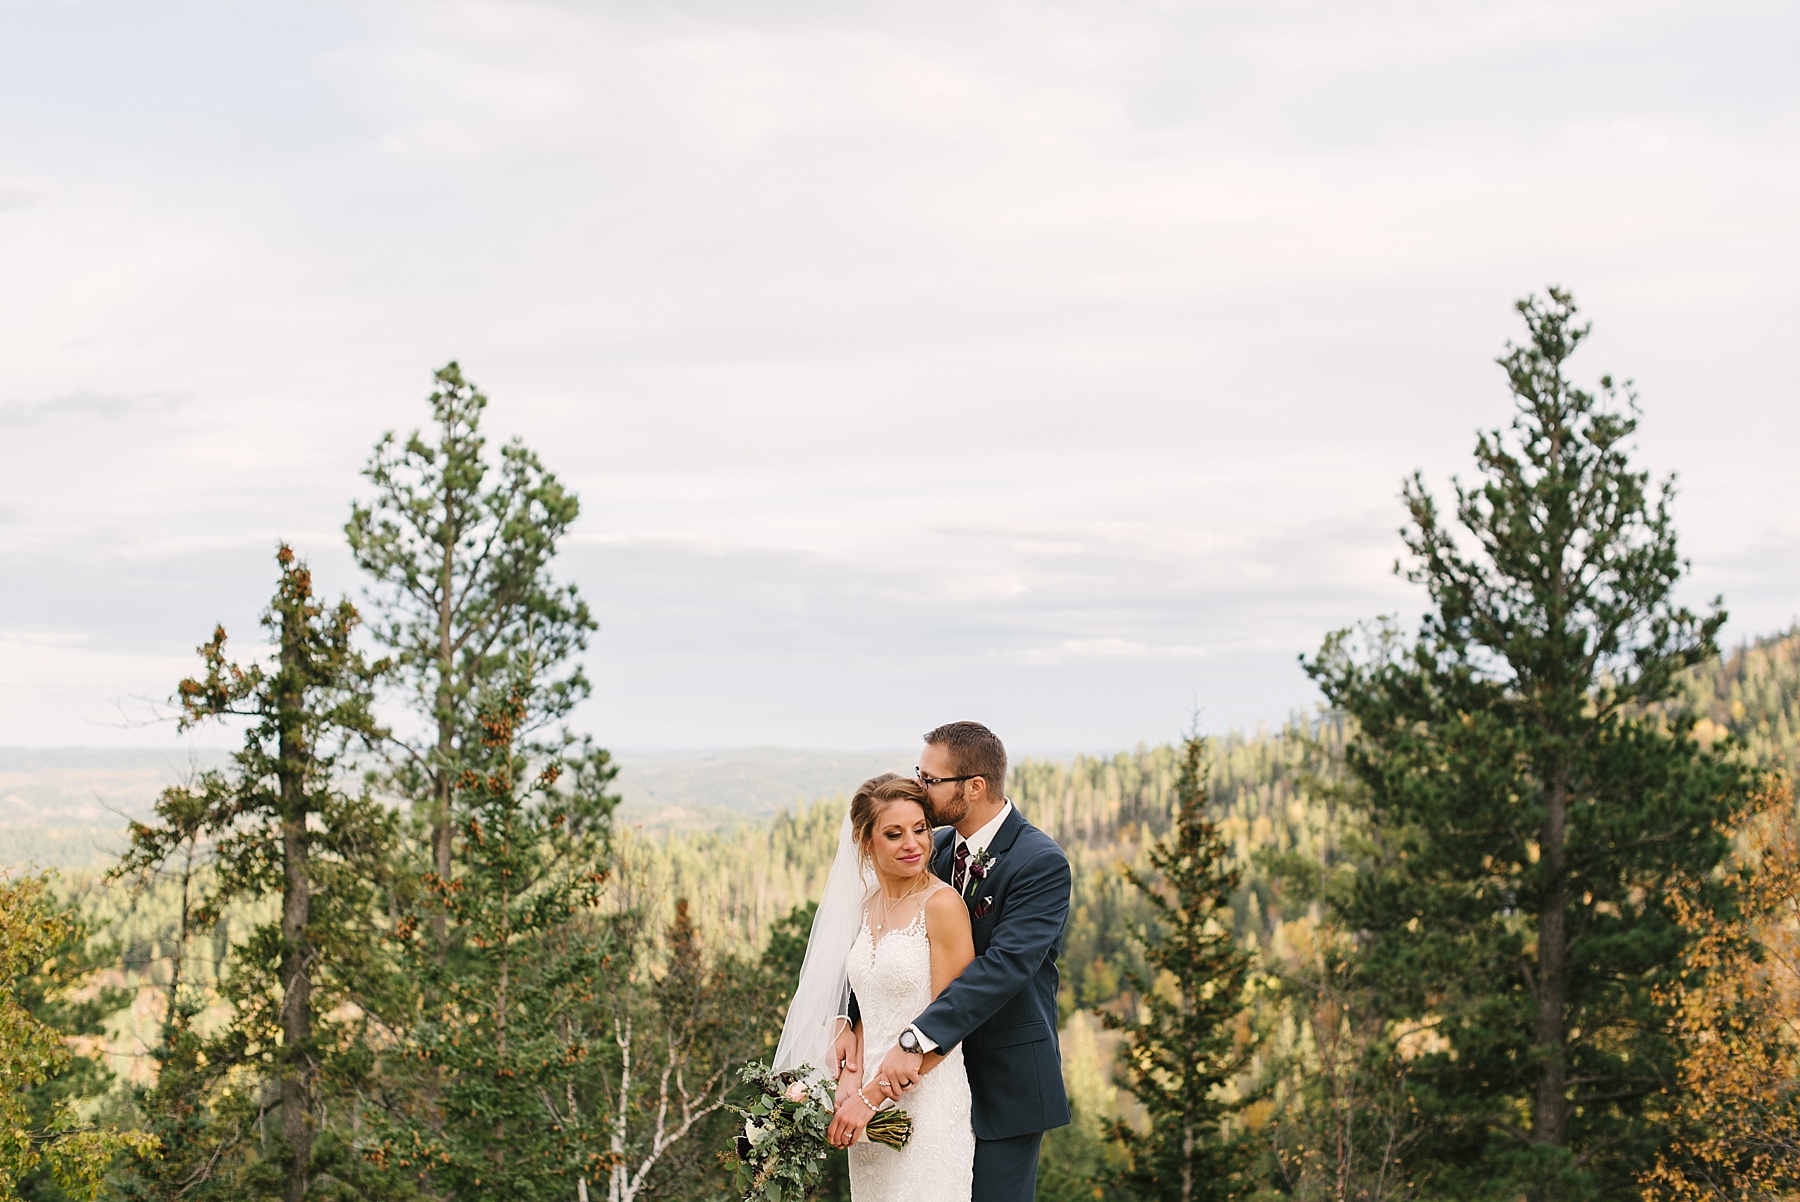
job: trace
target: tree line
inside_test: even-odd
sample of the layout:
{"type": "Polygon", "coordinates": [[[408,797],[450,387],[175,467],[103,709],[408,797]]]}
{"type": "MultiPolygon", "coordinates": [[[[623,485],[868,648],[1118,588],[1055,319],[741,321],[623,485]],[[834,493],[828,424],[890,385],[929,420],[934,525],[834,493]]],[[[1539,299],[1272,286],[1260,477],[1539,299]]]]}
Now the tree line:
{"type": "MultiPolygon", "coordinates": [[[[1441,503],[1417,476],[1404,486],[1403,571],[1428,602],[1416,628],[1381,619],[1335,633],[1304,663],[1328,705],[1280,730],[1016,768],[1011,797],[1069,850],[1077,884],[1063,960],[1064,1053],[1078,1115],[1047,1141],[1040,1196],[1056,1199],[1784,1198],[1800,1187],[1794,923],[1800,904],[1791,792],[1800,704],[1800,633],[1719,656],[1723,608],[1684,605],[1672,490],[1631,461],[1638,406],[1628,383],[1578,387],[1567,365],[1588,333],[1567,293],[1520,302],[1526,337],[1499,359],[1515,405],[1510,426],[1477,436],[1474,478],[1441,503]]],[[[0,1141],[0,1183],[27,1198],[727,1198],[719,1163],[735,1067],[772,1044],[842,810],[830,800],[736,829],[653,839],[615,824],[610,757],[567,721],[591,687],[580,661],[595,622],[579,592],[552,570],[579,503],[523,444],[486,447],[483,397],[451,364],[437,374],[429,431],[378,442],[345,534],[367,584],[361,604],[320,598],[302,554],[278,548],[265,658],[235,659],[218,629],[175,694],[183,727],[224,724],[243,740],[230,765],[166,791],[110,875],[162,908],[151,1063],[126,1092],[110,1086],[93,1049],[126,996],[100,972],[123,954],[30,876],[8,882],[0,1059],[13,1142],[0,1141]]],[[[845,1196],[836,1162],[824,1193],[845,1196]]]]}

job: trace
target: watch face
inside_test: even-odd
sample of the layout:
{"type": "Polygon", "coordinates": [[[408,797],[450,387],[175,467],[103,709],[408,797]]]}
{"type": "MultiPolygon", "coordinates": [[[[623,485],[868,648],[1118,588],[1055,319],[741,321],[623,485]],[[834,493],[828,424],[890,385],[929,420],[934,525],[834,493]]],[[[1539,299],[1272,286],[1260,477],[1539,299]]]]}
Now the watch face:
{"type": "Polygon", "coordinates": [[[908,1052],[916,1052],[919,1046],[917,1038],[910,1029],[903,1032],[898,1041],[902,1049],[908,1052]]]}

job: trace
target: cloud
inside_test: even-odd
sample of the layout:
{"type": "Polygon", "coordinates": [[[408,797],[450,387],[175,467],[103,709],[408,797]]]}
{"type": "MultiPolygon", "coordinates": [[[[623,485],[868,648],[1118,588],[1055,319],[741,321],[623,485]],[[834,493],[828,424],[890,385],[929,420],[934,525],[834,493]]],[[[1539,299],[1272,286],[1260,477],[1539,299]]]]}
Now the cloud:
{"type": "Polygon", "coordinates": [[[14,400],[0,402],[0,426],[24,426],[61,418],[92,418],[110,422],[138,416],[168,413],[180,404],[180,399],[168,393],[130,394],[81,390],[38,400],[14,400]]]}
{"type": "Polygon", "coordinates": [[[1342,620],[1397,608],[1394,595],[1333,569],[1333,548],[1355,539],[1340,523],[1321,528],[1276,528],[1255,536],[1208,540],[1171,528],[1164,543],[1147,529],[1108,533],[1076,527],[944,532],[940,542],[878,556],[798,552],[777,546],[730,546],[669,539],[588,540],[569,550],[564,570],[583,586],[603,621],[591,661],[598,692],[584,720],[630,746],[668,746],[685,730],[727,724],[746,742],[777,741],[782,731],[804,731],[814,745],[852,747],[891,742],[948,711],[987,714],[1035,747],[1097,747],[1172,731],[1198,698],[1213,722],[1245,726],[1308,704],[1313,694],[1294,658],[1342,620]],[[1240,569],[1264,556],[1292,557],[1297,545],[1308,546],[1318,571],[1301,580],[1240,569]],[[932,564],[975,563],[980,588],[964,590],[932,564]],[[1219,548],[1195,558],[1191,544],[1210,541],[1219,548]]]}
{"type": "Polygon", "coordinates": [[[1145,659],[1150,658],[1181,659],[1204,659],[1211,653],[1205,647],[1176,645],[1153,647],[1142,642],[1114,637],[1096,639],[1068,640],[1056,645],[1006,653],[1002,656],[1017,663],[1036,666],[1054,666],[1075,658],[1145,659]]]}

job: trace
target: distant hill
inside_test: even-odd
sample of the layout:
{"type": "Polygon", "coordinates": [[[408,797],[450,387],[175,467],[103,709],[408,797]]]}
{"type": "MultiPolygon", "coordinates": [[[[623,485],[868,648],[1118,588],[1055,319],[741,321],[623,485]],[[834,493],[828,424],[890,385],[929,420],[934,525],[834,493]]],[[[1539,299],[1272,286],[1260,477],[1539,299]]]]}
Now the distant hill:
{"type": "Polygon", "coordinates": [[[224,763],[228,753],[214,749],[156,751],[79,748],[39,749],[0,746],[0,866],[28,863],[59,866],[89,865],[102,862],[122,845],[125,820],[146,813],[161,790],[199,771],[224,763]]]}
{"type": "MultiPolygon", "coordinates": [[[[177,751],[0,747],[0,867],[24,864],[71,867],[101,864],[122,845],[125,821],[148,812],[161,790],[229,759],[225,750],[177,751]]],[[[619,820],[647,832],[714,830],[757,819],[823,797],[846,797],[863,780],[882,771],[910,771],[914,752],[820,752],[769,746],[681,753],[623,754],[616,786],[623,800],[619,820]]]]}
{"type": "Polygon", "coordinates": [[[911,773],[916,752],[909,750],[886,752],[823,752],[774,747],[752,747],[691,753],[620,754],[616,788],[622,798],[620,821],[646,830],[713,829],[744,819],[764,818],[822,797],[848,797],[863,780],[886,771],[911,773]]]}

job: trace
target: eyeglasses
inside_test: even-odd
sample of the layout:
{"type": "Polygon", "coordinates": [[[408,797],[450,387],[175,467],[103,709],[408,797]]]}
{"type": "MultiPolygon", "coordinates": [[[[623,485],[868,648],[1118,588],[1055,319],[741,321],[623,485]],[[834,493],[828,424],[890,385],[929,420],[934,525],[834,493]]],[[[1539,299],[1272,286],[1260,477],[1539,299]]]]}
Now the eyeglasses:
{"type": "Polygon", "coordinates": [[[915,767],[916,778],[920,784],[928,788],[945,783],[962,782],[983,777],[983,774],[976,774],[942,777],[931,776],[925,773],[923,769],[915,767]]]}

